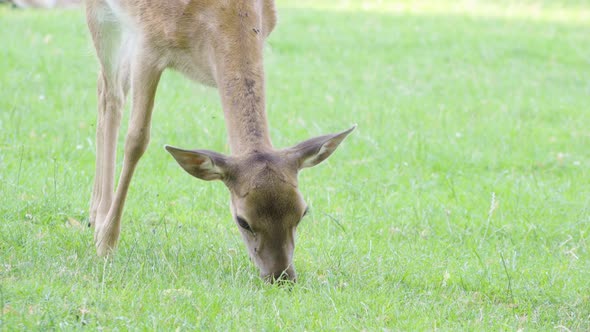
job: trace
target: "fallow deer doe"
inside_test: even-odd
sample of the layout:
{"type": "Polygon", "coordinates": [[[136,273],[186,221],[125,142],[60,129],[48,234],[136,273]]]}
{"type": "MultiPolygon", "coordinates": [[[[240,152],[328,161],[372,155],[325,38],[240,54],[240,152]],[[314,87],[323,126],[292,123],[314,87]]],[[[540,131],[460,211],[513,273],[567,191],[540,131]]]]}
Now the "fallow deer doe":
{"type": "Polygon", "coordinates": [[[96,172],[90,210],[90,224],[94,226],[94,239],[98,255],[107,255],[115,249],[119,236],[122,213],[129,186],[135,169],[149,142],[152,110],[157,86],[164,68],[173,68],[193,80],[218,88],[224,114],[231,152],[229,156],[206,150],[187,150],[166,146],[167,150],[187,173],[204,180],[222,180],[230,191],[230,208],[251,257],[259,269],[262,278],[271,281],[278,279],[296,280],[296,273],[292,262],[296,229],[307,208],[298,189],[297,173],[300,169],[313,166],[328,158],[354,127],[340,133],[316,137],[287,149],[274,149],[270,140],[265,109],[265,86],[263,66],[263,42],[275,26],[276,16],[274,0],[86,0],[87,21],[100,64],[98,83],[98,114],[96,138],[96,172]],[[114,188],[116,145],[122,111],[129,89],[132,96],[132,107],[124,149],[124,159],[118,186],[114,188]]]}

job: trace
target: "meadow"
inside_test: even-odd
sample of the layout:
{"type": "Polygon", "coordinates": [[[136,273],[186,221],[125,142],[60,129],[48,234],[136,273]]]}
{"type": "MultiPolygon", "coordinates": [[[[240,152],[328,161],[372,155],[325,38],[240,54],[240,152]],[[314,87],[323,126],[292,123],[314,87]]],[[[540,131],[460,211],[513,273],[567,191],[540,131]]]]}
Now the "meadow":
{"type": "Polygon", "coordinates": [[[479,330],[515,330],[590,331],[590,4],[586,1],[477,1],[278,0],[279,23],[265,50],[268,112],[274,146],[286,147],[312,136],[343,130],[357,122],[358,128],[325,164],[300,173],[300,187],[311,210],[299,227],[294,261],[300,278],[291,288],[262,283],[248,255],[227,207],[229,194],[221,183],[197,181],[186,175],[163,149],[164,144],[229,152],[217,90],[196,85],[172,71],[165,72],[157,93],[150,146],[139,166],[129,192],[118,253],[110,259],[96,257],[90,228],[85,227],[93,177],[97,63],[81,9],[45,11],[18,10],[0,3],[0,330],[296,330],[479,330]]]}

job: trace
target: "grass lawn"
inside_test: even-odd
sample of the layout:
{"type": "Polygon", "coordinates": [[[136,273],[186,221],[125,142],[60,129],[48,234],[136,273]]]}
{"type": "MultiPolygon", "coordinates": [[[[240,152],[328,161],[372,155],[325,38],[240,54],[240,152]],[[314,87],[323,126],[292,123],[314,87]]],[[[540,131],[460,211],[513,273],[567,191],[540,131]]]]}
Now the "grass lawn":
{"type": "Polygon", "coordinates": [[[358,128],[326,163],[300,174],[300,186],[311,210],[300,226],[295,259],[300,281],[291,289],[262,283],[227,209],[229,196],[222,184],[192,180],[162,148],[164,144],[229,152],[217,91],[193,84],[175,72],[166,72],[158,89],[150,146],[138,168],[127,201],[119,250],[110,261],[95,256],[91,230],[85,227],[93,177],[97,63],[81,10],[57,11],[16,10],[0,4],[0,320],[0,330],[189,330],[491,330],[590,331],[590,4],[586,1],[383,1],[278,0],[279,23],[266,48],[267,104],[274,145],[284,147],[319,134],[340,131],[358,122],[358,128]]]}

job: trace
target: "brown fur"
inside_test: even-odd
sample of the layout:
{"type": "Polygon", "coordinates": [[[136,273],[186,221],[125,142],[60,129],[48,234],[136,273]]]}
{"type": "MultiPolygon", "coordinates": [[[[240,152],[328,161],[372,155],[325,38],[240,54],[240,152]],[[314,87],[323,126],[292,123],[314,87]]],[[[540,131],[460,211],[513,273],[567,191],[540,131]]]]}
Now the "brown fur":
{"type": "Polygon", "coordinates": [[[205,150],[184,150],[171,147],[166,148],[189,174],[204,180],[223,180],[231,194],[231,208],[234,218],[250,229],[240,228],[251,257],[260,269],[262,276],[271,280],[281,276],[294,280],[296,276],[292,263],[296,227],[306,207],[297,188],[297,173],[300,168],[313,166],[328,157],[353,128],[341,133],[314,138],[289,149],[275,150],[272,146],[266,119],[263,56],[264,39],[270,34],[276,23],[275,3],[270,0],[87,0],[87,20],[101,66],[98,84],[97,166],[89,220],[95,227],[95,241],[99,255],[109,254],[116,246],[125,199],[135,169],[148,144],[154,97],[162,71],[167,68],[176,69],[192,79],[219,89],[232,155],[228,156],[205,150]],[[126,140],[124,161],[118,187],[114,192],[115,150],[122,108],[130,87],[132,94],[132,111],[126,140]]]}

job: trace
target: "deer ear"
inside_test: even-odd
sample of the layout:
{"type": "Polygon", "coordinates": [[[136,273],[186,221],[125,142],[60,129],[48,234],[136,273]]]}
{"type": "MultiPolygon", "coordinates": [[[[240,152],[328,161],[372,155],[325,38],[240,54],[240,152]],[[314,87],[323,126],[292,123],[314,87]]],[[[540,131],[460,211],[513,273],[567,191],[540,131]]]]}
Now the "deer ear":
{"type": "Polygon", "coordinates": [[[287,149],[287,153],[294,158],[297,163],[299,169],[310,167],[313,167],[329,157],[336,149],[339,145],[356,127],[356,124],[354,126],[342,132],[316,137],[305,141],[291,148],[287,149]]]}
{"type": "Polygon", "coordinates": [[[176,160],[183,169],[190,174],[202,180],[223,180],[227,175],[228,171],[229,157],[222,154],[207,150],[185,150],[166,145],[165,148],[176,160]]]}

